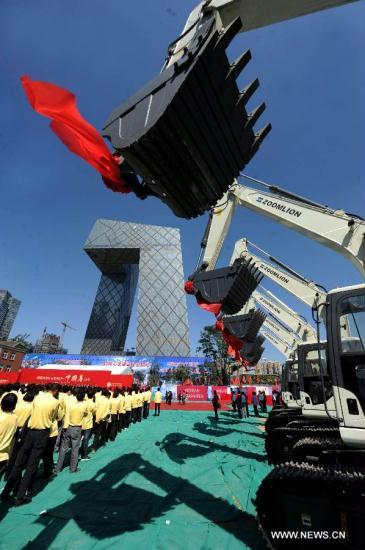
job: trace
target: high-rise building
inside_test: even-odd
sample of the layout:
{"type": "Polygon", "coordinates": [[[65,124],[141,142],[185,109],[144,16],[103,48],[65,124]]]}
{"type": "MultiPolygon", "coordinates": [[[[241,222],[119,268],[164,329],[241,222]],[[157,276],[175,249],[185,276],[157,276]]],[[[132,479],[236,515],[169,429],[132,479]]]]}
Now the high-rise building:
{"type": "Polygon", "coordinates": [[[21,301],[13,297],[8,290],[0,290],[0,339],[4,340],[8,339],[20,306],[21,301]]]}
{"type": "Polygon", "coordinates": [[[37,340],[34,348],[33,353],[43,353],[54,354],[63,353],[63,351],[60,347],[60,336],[52,333],[47,333],[45,329],[40,339],[37,340]]]}
{"type": "Polygon", "coordinates": [[[102,355],[113,353],[118,354],[124,349],[127,332],[138,282],[138,297],[136,354],[154,356],[190,356],[186,299],[183,285],[183,269],[179,229],[100,219],[96,222],[84,247],[86,252],[102,273],[83,344],[81,353],[102,355]]]}

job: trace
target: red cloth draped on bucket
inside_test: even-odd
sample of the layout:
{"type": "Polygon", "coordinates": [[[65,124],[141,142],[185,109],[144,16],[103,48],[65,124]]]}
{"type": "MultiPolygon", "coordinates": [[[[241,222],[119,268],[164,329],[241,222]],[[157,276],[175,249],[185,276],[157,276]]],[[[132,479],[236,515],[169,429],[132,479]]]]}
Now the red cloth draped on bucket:
{"type": "MultiPolygon", "coordinates": [[[[199,307],[204,310],[212,313],[216,316],[220,315],[222,305],[220,304],[222,303],[209,303],[202,299],[201,297],[195,296],[199,307]]],[[[192,296],[195,292],[194,285],[192,281],[187,281],[184,285],[185,292],[188,294],[192,294],[192,296]]]]}
{"type": "Polygon", "coordinates": [[[243,341],[235,336],[230,334],[228,330],[224,326],[224,320],[222,321],[217,321],[215,325],[216,329],[221,331],[224,339],[228,347],[227,351],[230,356],[234,357],[236,361],[242,361],[240,352],[243,346],[243,341]]]}
{"type": "MultiPolygon", "coordinates": [[[[222,332],[222,335],[228,347],[227,351],[230,356],[234,357],[236,361],[240,361],[244,367],[248,367],[249,363],[248,361],[242,358],[240,352],[244,344],[242,340],[230,334],[230,333],[224,326],[224,319],[217,321],[215,325],[216,329],[222,332]]],[[[195,296],[199,307],[214,314],[217,317],[221,313],[221,309],[222,305],[219,303],[215,303],[211,304],[206,302],[199,297],[195,296]]],[[[195,294],[195,290],[193,281],[186,281],[184,285],[185,293],[193,295],[195,294]]]]}
{"type": "Polygon", "coordinates": [[[76,96],[67,90],[48,82],[34,81],[26,76],[22,76],[21,81],[28,100],[34,110],[40,114],[52,119],[50,128],[72,152],[85,160],[102,175],[106,185],[114,191],[124,193],[131,192],[130,188],[120,175],[119,166],[121,159],[112,155],[98,131],[82,117],[76,106],[76,96]]]}

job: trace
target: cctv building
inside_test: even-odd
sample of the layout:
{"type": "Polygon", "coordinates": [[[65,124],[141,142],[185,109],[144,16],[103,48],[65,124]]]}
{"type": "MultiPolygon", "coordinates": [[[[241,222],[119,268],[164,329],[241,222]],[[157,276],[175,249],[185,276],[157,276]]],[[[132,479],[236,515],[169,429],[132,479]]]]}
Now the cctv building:
{"type": "Polygon", "coordinates": [[[134,300],[138,286],[136,354],[140,356],[190,356],[186,299],[183,287],[183,269],[179,229],[99,219],[95,224],[83,248],[101,272],[100,280],[82,348],[81,354],[107,355],[121,353],[124,348],[134,300]]]}

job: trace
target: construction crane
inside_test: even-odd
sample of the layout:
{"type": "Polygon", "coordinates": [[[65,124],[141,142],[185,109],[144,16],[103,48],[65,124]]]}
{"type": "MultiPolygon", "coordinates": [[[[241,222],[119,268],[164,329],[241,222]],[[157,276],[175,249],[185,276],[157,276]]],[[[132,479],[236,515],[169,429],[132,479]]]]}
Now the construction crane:
{"type": "Polygon", "coordinates": [[[68,324],[68,322],[62,321],[61,324],[63,328],[60,336],[60,349],[63,349],[63,344],[66,331],[66,329],[77,330],[75,328],[68,324]]]}

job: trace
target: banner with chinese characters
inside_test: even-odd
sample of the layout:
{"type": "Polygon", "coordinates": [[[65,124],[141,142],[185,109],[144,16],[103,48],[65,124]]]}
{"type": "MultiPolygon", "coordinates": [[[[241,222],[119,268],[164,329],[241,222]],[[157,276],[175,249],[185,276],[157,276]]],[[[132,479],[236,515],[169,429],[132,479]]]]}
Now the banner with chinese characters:
{"type": "Polygon", "coordinates": [[[23,368],[20,372],[19,382],[23,384],[40,384],[55,383],[63,385],[84,386],[111,387],[131,386],[133,379],[133,375],[114,375],[109,371],[91,371],[77,370],[45,369],[31,369],[23,368]]]}

